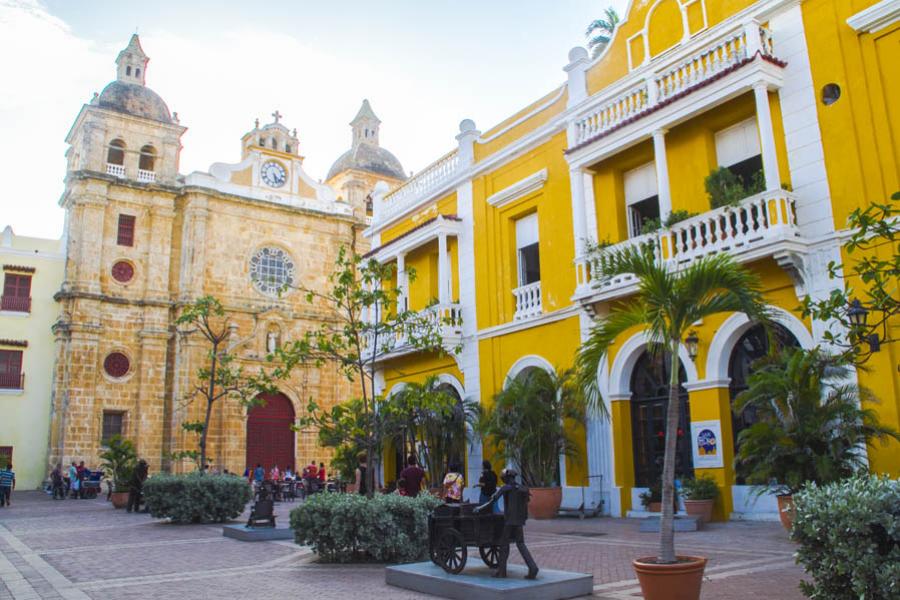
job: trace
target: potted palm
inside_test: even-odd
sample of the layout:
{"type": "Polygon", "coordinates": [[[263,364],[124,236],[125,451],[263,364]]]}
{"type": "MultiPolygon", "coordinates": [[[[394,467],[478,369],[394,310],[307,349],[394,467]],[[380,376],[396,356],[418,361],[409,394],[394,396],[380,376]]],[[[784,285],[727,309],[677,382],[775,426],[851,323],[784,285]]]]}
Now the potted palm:
{"type": "Polygon", "coordinates": [[[564,422],[568,420],[583,422],[585,414],[584,395],[578,387],[572,370],[564,370],[556,373],[534,368],[522,372],[518,376],[507,381],[504,389],[495,395],[493,405],[480,411],[475,428],[507,463],[516,465],[524,482],[530,489],[529,516],[536,519],[552,518],[558,514],[562,496],[560,487],[559,460],[561,455],[577,457],[575,442],[564,422]]]}
{"type": "Polygon", "coordinates": [[[696,478],[687,478],[682,481],[682,494],[685,506],[685,511],[688,515],[697,517],[702,522],[710,522],[712,518],[712,512],[715,501],[719,494],[719,489],[714,479],[708,475],[704,475],[696,478]]]}
{"type": "Polygon", "coordinates": [[[760,485],[758,493],[770,492],[777,495],[781,523],[790,531],[793,519],[792,498],[808,481],[821,485],[840,480],[866,468],[866,447],[877,438],[885,443],[890,439],[900,439],[897,432],[880,424],[873,410],[861,407],[862,403],[870,405],[877,401],[868,390],[847,383],[850,372],[850,358],[846,355],[831,355],[819,349],[786,348],[757,362],[748,380],[748,388],[736,398],[735,411],[742,411],[751,406],[755,411],[758,421],[741,432],[737,438],[736,469],[749,483],[760,485]]]}
{"type": "Polygon", "coordinates": [[[706,558],[681,555],[675,553],[674,532],[675,464],[680,402],[678,350],[693,324],[718,313],[741,312],[760,322],[768,321],[758,277],[725,254],[704,257],[679,270],[671,263],[657,260],[650,244],[617,249],[599,250],[595,259],[596,285],[605,285],[612,278],[631,273],[637,281],[637,291],[630,301],[612,308],[607,316],[595,325],[579,351],[577,362],[579,379],[591,402],[599,395],[597,373],[615,340],[633,328],[643,327],[650,342],[649,351],[659,353],[671,362],[662,477],[662,507],[658,555],[638,558],[633,561],[645,599],[698,599],[706,558]]]}
{"type": "Polygon", "coordinates": [[[129,483],[137,461],[137,454],[133,444],[130,440],[124,439],[119,435],[115,435],[106,442],[104,449],[99,456],[102,461],[101,467],[112,482],[112,491],[110,499],[115,509],[124,508],[128,502],[129,483]]]}

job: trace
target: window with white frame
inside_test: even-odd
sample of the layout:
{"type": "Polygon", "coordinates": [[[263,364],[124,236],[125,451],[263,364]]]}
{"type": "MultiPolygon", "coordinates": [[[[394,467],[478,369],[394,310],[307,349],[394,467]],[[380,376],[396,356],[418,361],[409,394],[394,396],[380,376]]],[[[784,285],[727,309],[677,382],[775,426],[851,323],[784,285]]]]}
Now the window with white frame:
{"type": "Polygon", "coordinates": [[[536,212],[515,221],[516,229],[517,264],[518,268],[518,283],[519,287],[540,281],[538,222],[538,216],[536,212]]]}
{"type": "Polygon", "coordinates": [[[763,167],[757,123],[757,118],[753,117],[715,133],[715,139],[718,166],[727,168],[740,179],[745,189],[753,188],[761,183],[763,174],[763,167]]]}
{"type": "Polygon", "coordinates": [[[641,235],[646,223],[660,218],[657,175],[654,162],[651,162],[624,173],[624,186],[629,238],[641,235]]]}

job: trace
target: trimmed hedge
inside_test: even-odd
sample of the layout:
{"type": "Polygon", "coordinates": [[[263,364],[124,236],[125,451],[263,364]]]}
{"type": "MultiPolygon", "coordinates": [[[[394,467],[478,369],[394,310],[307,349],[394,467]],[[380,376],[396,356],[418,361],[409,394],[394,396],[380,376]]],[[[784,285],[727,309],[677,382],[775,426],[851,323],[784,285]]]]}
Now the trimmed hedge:
{"type": "Polygon", "coordinates": [[[395,495],[376,495],[372,500],[357,494],[320,493],[312,496],[290,513],[290,523],[295,532],[296,543],[309,546],[326,562],[376,561],[381,562],[413,562],[427,555],[428,543],[427,516],[442,501],[426,493],[414,498],[395,495]]]}
{"type": "Polygon", "coordinates": [[[800,546],[795,557],[813,579],[813,583],[801,582],[802,591],[810,598],[821,600],[844,599],[887,600],[900,598],[900,480],[871,476],[858,476],[820,487],[810,484],[794,496],[795,515],[791,536],[800,546]]]}
{"type": "Polygon", "coordinates": [[[196,472],[184,475],[158,474],[148,479],[144,484],[143,491],[148,510],[153,517],[168,518],[177,523],[223,522],[239,516],[252,497],[252,489],[245,479],[231,475],[216,475],[196,472]]]}

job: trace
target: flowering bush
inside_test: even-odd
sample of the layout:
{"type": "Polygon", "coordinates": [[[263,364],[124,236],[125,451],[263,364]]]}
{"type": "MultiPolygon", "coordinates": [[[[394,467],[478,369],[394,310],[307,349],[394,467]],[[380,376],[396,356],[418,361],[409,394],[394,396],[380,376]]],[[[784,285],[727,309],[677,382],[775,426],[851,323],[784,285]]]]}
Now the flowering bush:
{"type": "Polygon", "coordinates": [[[145,481],[143,491],[148,510],[152,516],[159,518],[169,518],[176,523],[222,522],[239,516],[253,495],[247,480],[231,475],[214,475],[195,472],[185,475],[158,474],[145,481]]]}
{"type": "Polygon", "coordinates": [[[812,583],[802,582],[801,587],[808,597],[820,600],[844,598],[858,598],[868,600],[886,600],[900,598],[900,480],[871,476],[858,476],[819,487],[814,482],[793,496],[795,513],[791,537],[801,545],[795,557],[813,579],[812,583]]]}
{"type": "Polygon", "coordinates": [[[377,495],[370,499],[357,494],[336,494],[325,493],[312,496],[303,504],[291,511],[290,524],[298,544],[308,545],[326,562],[378,561],[383,562],[411,562],[422,558],[428,550],[427,516],[441,502],[431,495],[423,494],[415,498],[392,495],[377,495]]]}

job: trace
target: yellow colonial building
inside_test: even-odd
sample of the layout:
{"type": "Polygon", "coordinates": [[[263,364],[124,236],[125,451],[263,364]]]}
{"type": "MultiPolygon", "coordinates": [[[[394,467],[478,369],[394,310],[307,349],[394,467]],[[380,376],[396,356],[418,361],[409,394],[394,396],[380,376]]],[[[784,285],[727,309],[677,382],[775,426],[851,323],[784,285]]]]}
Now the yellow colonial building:
{"type": "Polygon", "coordinates": [[[54,353],[54,337],[51,329],[59,314],[59,308],[53,297],[62,283],[65,260],[65,240],[42,239],[16,235],[8,225],[0,234],[0,261],[3,271],[3,286],[0,301],[0,464],[14,463],[18,489],[33,489],[39,487],[47,474],[47,452],[54,353]]]}
{"type": "MultiPolygon", "coordinates": [[[[331,317],[327,306],[309,303],[299,288],[324,289],[341,246],[369,249],[361,233],[368,218],[365,189],[380,180],[396,186],[405,178],[400,162],[379,143],[380,122],[366,100],[352,124],[351,149],[337,160],[324,184],[305,172],[298,133],[284,125],[277,110],[269,124],[257,123],[235,143],[241,157],[237,163],[213,163],[206,172],[179,173],[181,138],[186,129],[161,97],[146,86],[148,59],[136,34],[116,58],[116,79],[81,108],[66,139],[69,146],[65,190],[59,202],[66,213],[66,273],[55,290],[61,316],[55,326],[55,371],[47,374],[53,386],[49,447],[50,462],[82,460],[96,469],[101,444],[117,433],[131,440],[152,468],[191,469],[189,463],[170,463],[171,454],[197,448],[197,434],[184,432],[181,424],[203,420],[205,400],[190,401],[199,368],[206,365],[209,348],[199,336],[178,332],[175,322],[184,305],[208,294],[217,297],[227,312],[228,349],[249,373],[267,365],[266,355],[331,317]]],[[[327,459],[327,452],[318,446],[315,431],[294,432],[292,427],[312,396],[325,407],[350,396],[350,383],[333,368],[299,368],[263,405],[248,412],[233,399],[219,400],[212,413],[207,449],[214,468],[242,472],[247,465],[291,467],[327,459]]]]}
{"type": "MultiPolygon", "coordinates": [[[[823,298],[847,282],[828,278],[827,263],[842,260],[848,212],[900,190],[900,88],[892,73],[900,60],[900,1],[886,0],[632,0],[610,44],[593,60],[582,47],[570,50],[563,84],[484,132],[468,119],[461,122],[456,147],[394,190],[383,184],[373,190],[372,256],[397,265],[397,284],[407,307],[452,316],[444,332],[448,348],[461,345],[461,353],[435,357],[400,348],[378,360],[378,380],[385,394],[435,374],[463,398],[488,403],[505,382],[526,369],[569,368],[592,323],[635,292],[635,280],[626,276],[610,282],[592,282],[588,246],[653,243],[659,260],[680,266],[713,253],[727,252],[761,276],[782,344],[813,348],[832,324],[804,319],[798,308],[803,297],[823,298]],[[734,207],[713,205],[704,184],[713,172],[742,181],[744,195],[734,207]],[[413,282],[405,275],[411,267],[418,273],[413,282]]],[[[638,497],[661,467],[667,374],[646,352],[646,335],[637,330],[618,340],[597,376],[610,419],[592,415],[578,433],[582,451],[578,460],[560,458],[564,503],[577,505],[581,497],[617,516],[639,508],[638,497]]],[[[725,314],[698,324],[699,352],[695,358],[680,350],[683,409],[677,468],[682,473],[710,473],[722,487],[716,510],[718,518],[774,518],[776,508],[772,496],[755,497],[734,475],[734,438],[751,416],[734,414],[730,403],[746,384],[750,362],[767,352],[768,339],[742,314],[725,314]],[[691,442],[702,429],[713,433],[720,443],[714,456],[699,454],[691,442]]],[[[858,380],[873,389],[882,402],[874,406],[884,423],[900,427],[900,346],[884,345],[858,380]]],[[[869,453],[872,471],[900,474],[900,447],[895,443],[869,453]]],[[[476,443],[467,456],[467,482],[478,480],[482,450],[476,443]]],[[[393,457],[385,459],[385,480],[394,479],[393,457]]]]}

